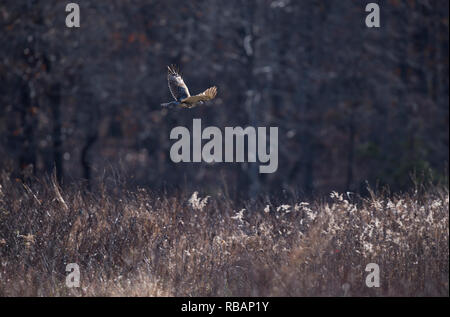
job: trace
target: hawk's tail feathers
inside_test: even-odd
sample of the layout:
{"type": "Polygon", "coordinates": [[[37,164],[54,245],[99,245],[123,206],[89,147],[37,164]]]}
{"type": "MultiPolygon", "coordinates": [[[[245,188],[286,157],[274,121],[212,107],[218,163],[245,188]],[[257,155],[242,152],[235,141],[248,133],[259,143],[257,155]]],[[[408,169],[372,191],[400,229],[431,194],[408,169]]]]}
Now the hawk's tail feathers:
{"type": "Polygon", "coordinates": [[[172,102],[167,102],[169,103],[163,103],[162,102],[161,107],[166,108],[172,108],[173,104],[172,102]]]}
{"type": "Polygon", "coordinates": [[[173,101],[173,102],[166,103],[162,103],[161,106],[164,108],[169,108],[169,109],[174,107],[179,104],[178,103],[178,102],[173,101]]]}

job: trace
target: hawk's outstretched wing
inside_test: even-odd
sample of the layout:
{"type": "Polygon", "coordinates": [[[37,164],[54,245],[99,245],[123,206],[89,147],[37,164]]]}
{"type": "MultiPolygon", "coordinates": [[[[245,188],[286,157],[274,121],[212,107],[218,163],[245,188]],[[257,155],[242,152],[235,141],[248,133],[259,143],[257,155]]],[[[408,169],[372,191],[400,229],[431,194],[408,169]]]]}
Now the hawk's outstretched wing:
{"type": "Polygon", "coordinates": [[[168,67],[168,85],[172,95],[175,100],[180,101],[189,97],[190,97],[189,89],[188,88],[184,82],[181,76],[176,69],[172,66],[173,67],[168,67]]]}
{"type": "Polygon", "coordinates": [[[199,102],[202,101],[207,101],[215,98],[217,94],[217,87],[214,86],[197,95],[193,96],[190,96],[186,98],[181,100],[181,102],[190,104],[194,104],[199,102]]]}

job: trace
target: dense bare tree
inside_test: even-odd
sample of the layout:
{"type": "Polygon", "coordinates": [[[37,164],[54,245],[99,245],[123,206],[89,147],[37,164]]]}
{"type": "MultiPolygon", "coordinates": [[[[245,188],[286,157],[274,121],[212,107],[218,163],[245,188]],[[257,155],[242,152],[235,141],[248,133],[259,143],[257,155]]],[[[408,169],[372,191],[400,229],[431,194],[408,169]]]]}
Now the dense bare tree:
{"type": "Polygon", "coordinates": [[[448,2],[423,0],[382,2],[382,28],[366,29],[364,5],[357,1],[284,0],[241,1],[201,0],[184,3],[177,1],[83,1],[80,5],[82,18],[80,29],[66,29],[64,3],[56,1],[6,1],[0,3],[0,134],[0,168],[13,168],[18,175],[47,173],[56,167],[58,177],[73,180],[85,178],[95,185],[95,180],[117,170],[130,181],[152,187],[201,186],[209,184],[212,191],[225,184],[243,195],[294,188],[306,194],[343,190],[364,191],[366,182],[386,184],[395,189],[404,189],[410,182],[411,173],[431,176],[435,180],[445,178],[448,160],[448,2]],[[169,160],[170,130],[177,125],[192,126],[192,118],[201,118],[205,125],[228,126],[278,126],[280,130],[279,143],[279,170],[273,175],[259,175],[256,164],[174,164],[169,160]],[[166,65],[177,64],[189,75],[190,89],[202,92],[211,82],[220,87],[220,93],[212,104],[175,114],[159,107],[166,99],[166,65]]]}

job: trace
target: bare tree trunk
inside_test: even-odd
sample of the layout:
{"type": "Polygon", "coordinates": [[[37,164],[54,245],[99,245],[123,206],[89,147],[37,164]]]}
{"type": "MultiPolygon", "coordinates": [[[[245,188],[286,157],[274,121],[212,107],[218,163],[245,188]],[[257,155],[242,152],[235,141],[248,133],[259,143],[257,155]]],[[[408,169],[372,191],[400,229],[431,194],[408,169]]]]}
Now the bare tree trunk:
{"type": "Polygon", "coordinates": [[[354,158],[355,136],[355,121],[354,123],[355,110],[353,106],[352,106],[350,112],[351,110],[349,121],[349,143],[347,153],[348,153],[347,160],[347,170],[346,185],[346,189],[348,192],[351,188],[353,181],[353,174],[354,158]]]}
{"type": "Polygon", "coordinates": [[[83,176],[86,181],[87,179],[87,186],[89,190],[92,188],[92,180],[91,165],[89,159],[89,152],[92,147],[95,143],[98,137],[98,136],[97,132],[93,132],[88,136],[84,145],[81,152],[81,162],[83,170],[83,176]]]}
{"type": "Polygon", "coordinates": [[[56,170],[56,176],[61,184],[63,177],[63,165],[62,142],[62,133],[61,129],[62,125],[62,121],[60,109],[61,95],[61,85],[58,83],[51,86],[51,89],[49,94],[53,118],[53,130],[52,134],[53,142],[53,154],[54,166],[56,170]]]}
{"type": "Polygon", "coordinates": [[[29,88],[27,83],[23,81],[21,92],[21,99],[20,112],[21,122],[23,129],[18,141],[20,143],[21,149],[19,160],[19,165],[21,170],[25,177],[30,176],[35,173],[36,155],[36,151],[34,137],[34,112],[32,108],[31,102],[31,98],[29,88]]]}
{"type": "Polygon", "coordinates": [[[98,105],[93,105],[89,112],[88,117],[89,115],[89,120],[87,124],[88,129],[86,139],[81,151],[81,162],[83,173],[83,177],[87,182],[87,188],[90,190],[92,187],[92,166],[90,161],[89,156],[90,151],[98,138],[98,127],[97,125],[99,120],[100,110],[98,105]]]}
{"type": "MultiPolygon", "coordinates": [[[[246,29],[246,35],[243,40],[244,51],[246,55],[247,83],[249,84],[248,89],[248,93],[246,99],[246,104],[247,114],[250,126],[255,127],[258,123],[257,114],[258,114],[256,102],[258,100],[259,93],[254,74],[256,46],[256,35],[254,34],[255,22],[255,12],[257,9],[257,2],[250,1],[247,8],[248,16],[248,23],[246,29]]],[[[250,163],[248,167],[248,193],[249,197],[255,197],[258,193],[260,189],[259,174],[257,164],[250,163]]]]}

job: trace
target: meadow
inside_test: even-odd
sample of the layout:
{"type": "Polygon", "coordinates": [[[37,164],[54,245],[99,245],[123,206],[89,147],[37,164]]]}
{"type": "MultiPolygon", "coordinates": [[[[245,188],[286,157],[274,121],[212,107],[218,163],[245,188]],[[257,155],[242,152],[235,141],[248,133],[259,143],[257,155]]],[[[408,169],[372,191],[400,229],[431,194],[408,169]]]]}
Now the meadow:
{"type": "Polygon", "coordinates": [[[370,195],[363,197],[350,193],[331,192],[329,196],[306,201],[294,195],[280,199],[263,196],[256,200],[235,202],[225,192],[208,195],[201,192],[156,193],[144,188],[100,187],[92,192],[80,185],[60,186],[54,177],[23,182],[2,171],[0,185],[0,296],[449,296],[449,193],[447,185],[417,185],[409,192],[394,195],[387,190],[369,190],[370,195]],[[78,263],[81,273],[79,289],[65,287],[67,263],[78,263]],[[380,266],[380,288],[368,288],[365,283],[366,276],[365,267],[370,262],[380,266]]]}

